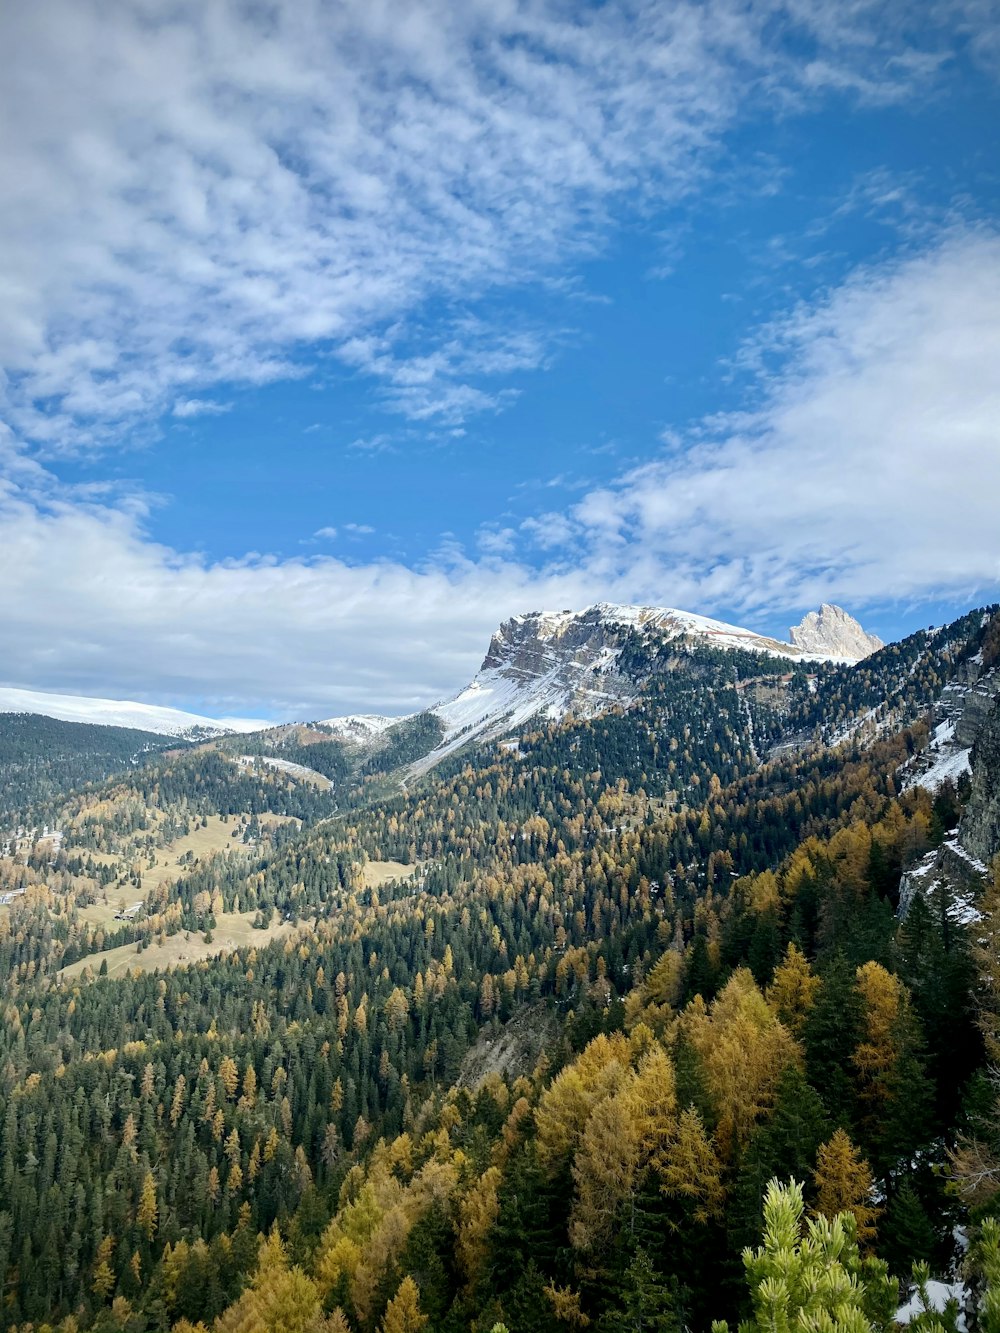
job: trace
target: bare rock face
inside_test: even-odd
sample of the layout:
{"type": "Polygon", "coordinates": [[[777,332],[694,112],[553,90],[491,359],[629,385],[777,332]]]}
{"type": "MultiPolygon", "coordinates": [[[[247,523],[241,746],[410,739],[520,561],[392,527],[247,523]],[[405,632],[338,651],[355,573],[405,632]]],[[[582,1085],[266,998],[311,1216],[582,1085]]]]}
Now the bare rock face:
{"type": "Polygon", "coordinates": [[[790,642],[804,652],[827,656],[833,656],[856,661],[868,656],[884,646],[880,638],[865,631],[858,621],[841,608],[835,605],[824,603],[818,612],[809,612],[797,626],[790,628],[790,642]]]}
{"type": "Polygon", "coordinates": [[[972,753],[972,792],[960,825],[960,842],[967,852],[985,865],[989,865],[993,857],[1000,853],[1000,697],[993,704],[976,738],[972,753]]]}

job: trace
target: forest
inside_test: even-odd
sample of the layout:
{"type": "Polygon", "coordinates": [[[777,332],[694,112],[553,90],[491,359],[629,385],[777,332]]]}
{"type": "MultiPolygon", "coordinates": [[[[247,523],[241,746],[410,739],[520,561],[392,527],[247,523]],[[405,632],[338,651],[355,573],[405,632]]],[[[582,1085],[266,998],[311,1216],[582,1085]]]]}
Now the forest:
{"type": "Polygon", "coordinates": [[[240,738],[240,754],[282,753],[331,779],[330,793],[264,768],[239,766],[225,741],[153,755],[124,770],[109,739],[106,759],[18,798],[59,820],[63,844],[0,861],[9,902],[0,916],[0,1323],[10,1329],[249,1333],[419,1333],[748,1329],[890,1330],[906,1301],[918,1330],[1000,1329],[1000,1142],[995,1065],[1000,1052],[1000,867],[972,866],[977,910],[963,916],[945,891],[912,894],[900,914],[900,884],[935,853],[955,847],[971,784],[946,781],[932,791],[906,781],[907,766],[927,745],[940,692],[1000,662],[1000,616],[991,607],[847,666],[787,666],[695,645],[624,650],[648,681],[635,704],[594,718],[529,724],[513,748],[487,744],[458,754],[403,790],[392,776],[440,739],[433,722],[418,719],[360,762],[328,739],[240,738]],[[172,937],[207,940],[234,913],[250,918],[261,940],[180,966],[145,967],[151,948],[172,937]],[[126,944],[137,964],[112,978],[104,954],[126,944]],[[927,1294],[937,1278],[962,1292],[968,1311],[927,1294]],[[158,879],[149,867],[186,838],[192,846],[158,879]],[[127,921],[113,918],[116,893],[137,904],[127,921]]]}

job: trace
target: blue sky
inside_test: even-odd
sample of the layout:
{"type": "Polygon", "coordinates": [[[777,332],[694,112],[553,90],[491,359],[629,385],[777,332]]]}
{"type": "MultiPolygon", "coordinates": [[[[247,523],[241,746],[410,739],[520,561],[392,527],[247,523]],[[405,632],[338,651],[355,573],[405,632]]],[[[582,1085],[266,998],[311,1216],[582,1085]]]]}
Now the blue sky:
{"type": "Polygon", "coordinates": [[[517,611],[605,599],[679,605],[779,634],[821,599],[840,601],[886,638],[996,598],[1000,587],[1000,237],[998,233],[1000,17],[994,5],[644,3],[295,4],[263,12],[220,0],[172,6],[51,2],[0,20],[0,164],[16,186],[0,220],[0,368],[0,514],[6,535],[0,597],[8,685],[147,699],[266,718],[411,709],[456,689],[476,666],[495,622],[517,611]]]}

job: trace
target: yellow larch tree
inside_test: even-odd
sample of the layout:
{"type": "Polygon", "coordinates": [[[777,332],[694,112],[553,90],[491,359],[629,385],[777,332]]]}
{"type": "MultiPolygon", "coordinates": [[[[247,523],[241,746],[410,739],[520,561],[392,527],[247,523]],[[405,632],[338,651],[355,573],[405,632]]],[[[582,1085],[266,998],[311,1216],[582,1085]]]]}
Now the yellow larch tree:
{"type": "Polygon", "coordinates": [[[893,1095],[892,1080],[900,1054],[900,1038],[904,1019],[908,1012],[909,997],[904,983],[878,963],[871,960],[857,969],[857,988],[862,1004],[862,1037],[852,1057],[858,1075],[860,1098],[868,1117],[876,1121],[893,1095]]]}
{"type": "Polygon", "coordinates": [[[767,1002],[779,1019],[796,1037],[800,1036],[809,1012],[815,1003],[822,982],[814,975],[806,957],[794,942],[790,942],[783,959],[775,970],[773,980],[766,992],[767,1002]]]}
{"type": "Polygon", "coordinates": [[[145,1234],[148,1241],[152,1241],[157,1227],[158,1216],[156,1186],[155,1180],[151,1170],[146,1170],[144,1177],[136,1217],[137,1224],[145,1234]]]}
{"type": "Polygon", "coordinates": [[[381,1333],[419,1333],[428,1321],[428,1317],[421,1312],[419,1302],[419,1291],[412,1277],[407,1275],[401,1283],[395,1295],[387,1306],[381,1325],[381,1333]]]}
{"type": "Polygon", "coordinates": [[[624,1208],[634,1196],[637,1185],[642,1154],[641,1126],[632,1096],[636,1075],[630,1071],[619,1090],[596,1105],[587,1120],[573,1161],[572,1172],[576,1189],[569,1230],[571,1241],[575,1248],[587,1252],[596,1252],[606,1248],[624,1208]]]}
{"type": "Polygon", "coordinates": [[[864,1248],[871,1245],[875,1237],[875,1223],[879,1210],[871,1206],[872,1176],[867,1162],[860,1155],[843,1129],[838,1129],[828,1141],[819,1147],[814,1178],[817,1191],[816,1212],[832,1220],[840,1213],[851,1212],[856,1220],[858,1242],[864,1248]]]}
{"type": "Polygon", "coordinates": [[[631,1053],[628,1041],[623,1034],[617,1033],[610,1036],[602,1034],[592,1040],[573,1064],[562,1071],[544,1093],[535,1112],[540,1160],[551,1169],[555,1169],[575,1148],[590,1113],[598,1101],[611,1094],[625,1076],[631,1062],[631,1053]]]}
{"type": "Polygon", "coordinates": [[[709,1008],[697,996],[682,1013],[674,1029],[676,1035],[687,1041],[695,1052],[717,1116],[717,1141],[724,1157],[745,1144],[758,1118],[772,1107],[781,1075],[789,1065],[801,1063],[801,1050],[791,1033],[777,1018],[746,968],[737,970],[709,1008]]]}
{"type": "Polygon", "coordinates": [[[458,1220],[456,1226],[456,1255],[469,1287],[474,1287],[481,1275],[487,1252],[487,1240],[499,1214],[499,1188],[502,1178],[500,1170],[493,1165],[481,1175],[460,1203],[458,1220]]]}
{"type": "Polygon", "coordinates": [[[722,1179],[722,1165],[718,1153],[699,1113],[694,1107],[688,1107],[679,1117],[676,1135],[658,1168],[661,1191],[669,1197],[689,1200],[694,1206],[695,1221],[704,1222],[720,1213],[725,1195],[722,1179]]]}

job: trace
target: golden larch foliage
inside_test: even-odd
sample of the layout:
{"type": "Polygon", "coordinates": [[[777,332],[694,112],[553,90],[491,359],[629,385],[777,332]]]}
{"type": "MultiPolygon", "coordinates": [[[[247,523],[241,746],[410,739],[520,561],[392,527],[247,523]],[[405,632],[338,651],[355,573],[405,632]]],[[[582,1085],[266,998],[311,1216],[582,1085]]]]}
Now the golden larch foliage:
{"type": "Polygon", "coordinates": [[[704,1222],[720,1213],[724,1198],[724,1188],[722,1182],[722,1165],[718,1153],[698,1111],[690,1106],[680,1115],[676,1135],[658,1168],[662,1190],[666,1195],[689,1200],[694,1204],[695,1221],[704,1222]]]}
{"type": "Polygon", "coordinates": [[[815,1003],[822,982],[813,973],[809,963],[802,952],[794,942],[790,942],[782,961],[775,970],[773,980],[766,992],[767,1002],[779,1019],[796,1037],[800,1036],[809,1012],[815,1003]]]}
{"type": "Polygon", "coordinates": [[[854,1215],[857,1225],[858,1244],[865,1248],[870,1247],[875,1237],[875,1223],[879,1210],[871,1206],[872,1177],[867,1161],[862,1159],[844,1130],[839,1128],[827,1142],[819,1147],[814,1178],[817,1191],[816,1212],[832,1220],[841,1212],[849,1212],[854,1215]]]}
{"type": "Polygon", "coordinates": [[[624,1034],[616,1033],[609,1036],[602,1034],[591,1041],[575,1062],[560,1073],[543,1095],[535,1113],[540,1161],[552,1170],[575,1148],[590,1113],[595,1104],[613,1091],[625,1076],[630,1064],[630,1048],[624,1034]]]}
{"type": "Polygon", "coordinates": [[[458,1221],[456,1227],[456,1255],[469,1287],[474,1286],[480,1276],[487,1252],[488,1238],[499,1214],[499,1201],[498,1192],[502,1177],[499,1169],[494,1166],[489,1168],[479,1177],[460,1204],[458,1221]]]}
{"type": "Polygon", "coordinates": [[[600,1251],[608,1245],[623,1206],[632,1196],[636,1188],[641,1160],[642,1128],[631,1095],[636,1075],[630,1071],[620,1089],[597,1104],[586,1121],[572,1167],[576,1190],[569,1231],[571,1241],[575,1248],[588,1252],[600,1251]]]}
{"type": "Polygon", "coordinates": [[[412,1277],[406,1276],[400,1285],[396,1294],[388,1304],[381,1325],[381,1333],[419,1333],[428,1321],[427,1316],[421,1312],[419,1304],[419,1291],[412,1277]]]}
{"type": "Polygon", "coordinates": [[[745,1145],[760,1115],[771,1109],[782,1073],[789,1065],[801,1063],[801,1051],[794,1037],[769,1007],[747,968],[737,970],[709,1009],[696,997],[681,1015],[674,1031],[688,1042],[696,1054],[717,1118],[717,1140],[724,1158],[734,1149],[745,1145]]]}

